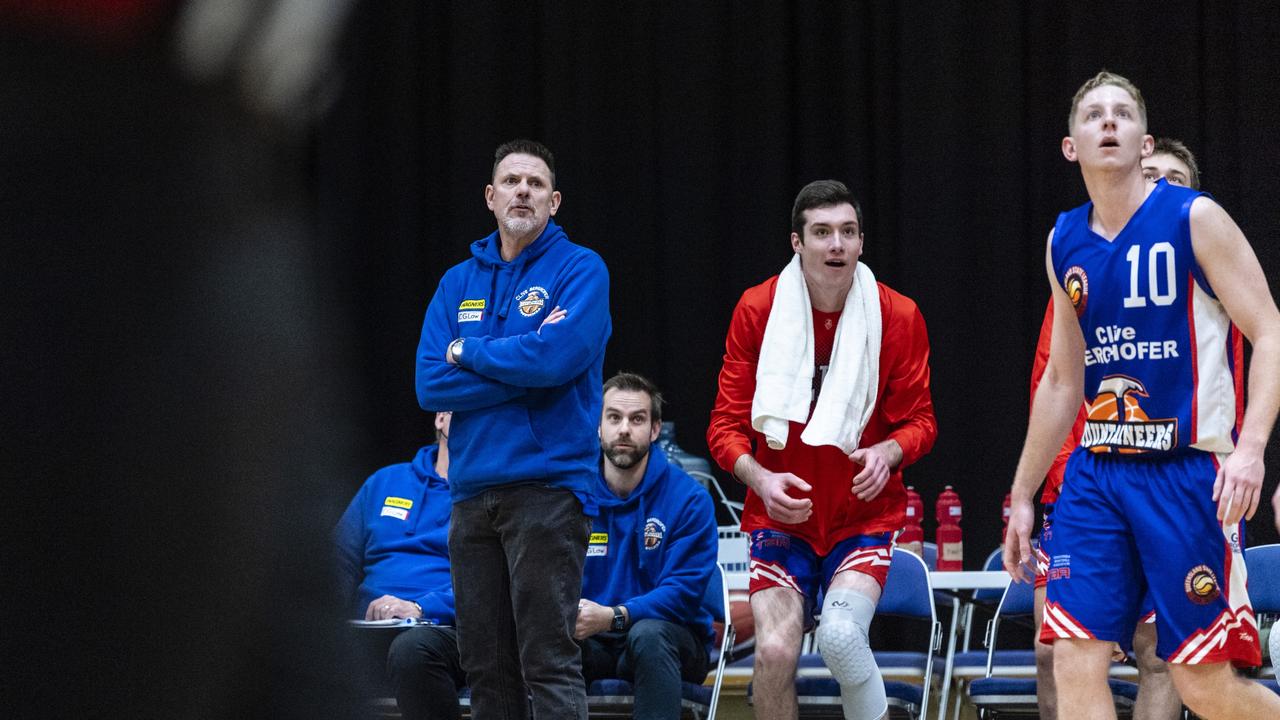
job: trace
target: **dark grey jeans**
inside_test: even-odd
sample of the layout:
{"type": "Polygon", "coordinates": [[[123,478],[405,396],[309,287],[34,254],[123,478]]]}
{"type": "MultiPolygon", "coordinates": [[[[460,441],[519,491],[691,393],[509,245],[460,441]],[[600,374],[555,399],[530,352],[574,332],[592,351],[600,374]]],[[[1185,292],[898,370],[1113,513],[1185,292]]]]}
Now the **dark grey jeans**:
{"type": "Polygon", "coordinates": [[[471,690],[472,715],[479,720],[526,720],[531,707],[536,720],[586,720],[587,712],[579,649],[573,638],[590,522],[572,492],[542,484],[522,484],[493,489],[453,505],[449,538],[451,576],[454,587],[460,656],[471,690]]]}

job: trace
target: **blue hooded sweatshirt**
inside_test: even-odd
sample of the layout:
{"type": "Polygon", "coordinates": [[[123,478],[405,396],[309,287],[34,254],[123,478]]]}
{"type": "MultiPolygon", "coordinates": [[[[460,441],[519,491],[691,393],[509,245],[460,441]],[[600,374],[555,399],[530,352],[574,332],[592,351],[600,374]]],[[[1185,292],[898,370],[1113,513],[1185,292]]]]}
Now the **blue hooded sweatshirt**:
{"type": "Polygon", "coordinates": [[[453,594],[450,577],[447,539],[451,509],[448,482],[434,471],[439,446],[431,445],[420,449],[412,462],[392,465],[379,470],[369,477],[348,506],[335,529],[339,586],[352,602],[352,617],[363,618],[369,603],[385,594],[416,602],[422,607],[423,617],[439,624],[453,624],[455,615],[453,594]]]}
{"type": "Polygon", "coordinates": [[[456,503],[493,487],[537,481],[573,491],[589,516],[595,514],[590,488],[598,472],[599,451],[597,430],[601,409],[602,365],[610,329],[608,272],[601,258],[594,252],[570,242],[561,228],[551,220],[541,235],[509,263],[502,260],[497,232],[472,244],[472,258],[446,271],[427,310],[416,360],[416,388],[419,405],[428,411],[452,410],[450,482],[456,503]],[[447,346],[458,337],[465,338],[460,366],[445,361],[447,346]],[[557,305],[568,313],[559,323],[541,325],[557,305]]]}
{"type": "Polygon", "coordinates": [[[605,606],[626,605],[632,623],[648,618],[664,620],[688,626],[711,650],[714,641],[713,618],[719,618],[703,598],[717,559],[718,541],[713,502],[708,492],[684,471],[670,464],[664,452],[653,444],[644,477],[625,500],[616,496],[599,473],[594,488],[601,511],[594,519],[585,564],[582,596],[605,606]]]}

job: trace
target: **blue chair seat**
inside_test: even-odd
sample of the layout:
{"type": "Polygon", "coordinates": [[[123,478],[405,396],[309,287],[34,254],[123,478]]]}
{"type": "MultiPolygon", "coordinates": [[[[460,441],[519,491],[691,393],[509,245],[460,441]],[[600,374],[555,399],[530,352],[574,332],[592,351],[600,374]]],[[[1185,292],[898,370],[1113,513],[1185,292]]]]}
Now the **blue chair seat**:
{"type": "Polygon", "coordinates": [[[1016,706],[1033,707],[1037,705],[1037,682],[1035,678],[984,677],[973,680],[968,687],[968,695],[977,707],[998,706],[1004,709],[1016,706]]]}
{"type": "MultiPolygon", "coordinates": [[[[973,680],[969,685],[968,693],[974,704],[980,708],[998,707],[1003,711],[1031,710],[1037,706],[1037,681],[1033,678],[1013,678],[992,677],[973,680]]],[[[1115,703],[1119,707],[1131,707],[1136,702],[1138,687],[1135,683],[1110,677],[1108,684],[1115,703]]]]}
{"type": "MultiPolygon", "coordinates": [[[[796,693],[802,716],[808,717],[822,713],[823,708],[833,708],[836,717],[841,717],[840,692],[839,683],[832,677],[801,677],[796,679],[796,693]]],[[[900,707],[918,709],[923,701],[922,686],[900,681],[884,681],[886,696],[891,707],[900,707]]],[[[753,698],[753,684],[749,684],[747,690],[748,701],[753,698]]]]}
{"type": "Polygon", "coordinates": [[[1113,698],[1117,699],[1118,704],[1124,705],[1119,700],[1122,699],[1127,700],[1129,705],[1135,704],[1138,693],[1138,684],[1133,682],[1113,678],[1109,678],[1108,682],[1113,698]]]}
{"type": "MultiPolygon", "coordinates": [[[[634,686],[626,680],[611,678],[592,681],[587,690],[588,702],[616,704],[633,704],[634,686]]],[[[712,689],[703,685],[686,682],[682,682],[682,699],[704,705],[709,705],[711,699],[712,689]]]]}
{"type": "MultiPolygon", "coordinates": [[[[1009,649],[995,651],[993,661],[993,675],[1013,675],[1022,676],[1035,673],[1035,650],[1009,649]]],[[[986,673],[987,651],[973,651],[957,652],[953,661],[953,676],[965,678],[983,677],[986,673]]]]}
{"type": "MultiPolygon", "coordinates": [[[[923,675],[929,659],[925,653],[905,651],[873,651],[876,663],[882,674],[899,675],[910,674],[923,675]]],[[[798,661],[798,668],[804,669],[819,668],[826,668],[825,663],[820,653],[806,653],[799,656],[798,661]]],[[[751,660],[744,666],[751,667],[751,660]]]]}

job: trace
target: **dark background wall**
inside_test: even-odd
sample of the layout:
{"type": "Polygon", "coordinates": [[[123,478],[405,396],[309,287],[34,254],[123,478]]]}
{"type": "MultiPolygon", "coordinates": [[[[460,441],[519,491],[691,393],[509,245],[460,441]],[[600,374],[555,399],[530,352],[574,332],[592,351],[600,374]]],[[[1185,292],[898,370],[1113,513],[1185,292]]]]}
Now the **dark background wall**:
{"type": "MultiPolygon", "coordinates": [[[[999,512],[1025,433],[1030,363],[1048,289],[1043,269],[1044,239],[1058,212],[1085,201],[1080,172],[1059,153],[1071,96],[1082,81],[1104,67],[1130,77],[1145,93],[1152,132],[1184,139],[1202,162],[1204,183],[1250,236],[1274,285],[1280,262],[1272,230],[1280,220],[1280,205],[1272,197],[1280,159],[1271,138],[1280,126],[1273,75],[1280,67],[1280,15],[1252,3],[1162,3],[1157,18],[1144,6],[1109,3],[830,3],[796,7],[786,3],[624,4],[577,3],[499,8],[485,4],[367,4],[357,13],[351,39],[346,92],[316,134],[313,173],[322,234],[343,256],[341,279],[359,324],[368,468],[411,453],[429,427],[412,394],[413,354],[425,304],[445,268],[468,257],[468,243],[494,229],[481,196],[494,146],[517,135],[540,138],[555,151],[564,201],[557,219],[574,239],[599,251],[611,268],[614,327],[605,373],[627,368],[652,376],[665,391],[681,447],[706,456],[704,435],[731,310],[742,290],[779,271],[789,258],[789,211],[795,192],[808,180],[832,176],[847,182],[866,206],[866,261],[883,281],[917,300],[929,325],[939,438],[933,452],[905,474],[929,505],[945,484],[955,485],[966,504],[967,563],[975,564],[999,541],[999,512]]],[[[1275,539],[1268,508],[1249,530],[1252,543],[1275,539]]]]}

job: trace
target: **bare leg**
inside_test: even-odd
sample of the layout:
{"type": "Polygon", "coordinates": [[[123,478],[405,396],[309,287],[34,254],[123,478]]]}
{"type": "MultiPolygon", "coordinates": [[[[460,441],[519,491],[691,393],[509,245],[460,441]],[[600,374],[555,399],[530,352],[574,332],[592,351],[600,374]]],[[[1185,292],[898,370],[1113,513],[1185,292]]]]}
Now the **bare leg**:
{"type": "Polygon", "coordinates": [[[797,720],[798,714],[795,692],[795,677],[800,645],[803,633],[803,596],[794,590],[780,587],[771,587],[752,593],[750,600],[756,630],[755,660],[753,674],[754,715],[759,720],[797,720]]]}
{"type": "Polygon", "coordinates": [[[1034,591],[1034,618],[1036,631],[1033,640],[1035,656],[1037,680],[1037,703],[1041,720],[1057,720],[1057,703],[1053,659],[1053,645],[1041,642],[1039,638],[1039,630],[1043,622],[1043,612],[1046,589],[1038,586],[1034,591]]]}
{"type": "Polygon", "coordinates": [[[1206,720],[1251,720],[1280,717],[1280,697],[1261,685],[1237,675],[1227,662],[1204,665],[1168,664],[1169,668],[1178,692],[1185,703],[1192,711],[1206,720]]]}
{"type": "Polygon", "coordinates": [[[1182,702],[1175,687],[1167,664],[1156,655],[1156,625],[1152,623],[1139,623],[1135,631],[1133,643],[1139,672],[1139,689],[1133,716],[1135,720],[1177,720],[1181,715],[1182,702]]]}
{"type": "Polygon", "coordinates": [[[1116,716],[1113,700],[1107,681],[1113,646],[1113,642],[1090,639],[1057,639],[1053,648],[1058,710],[1059,716],[1079,720],[1114,720],[1116,716]]]}

